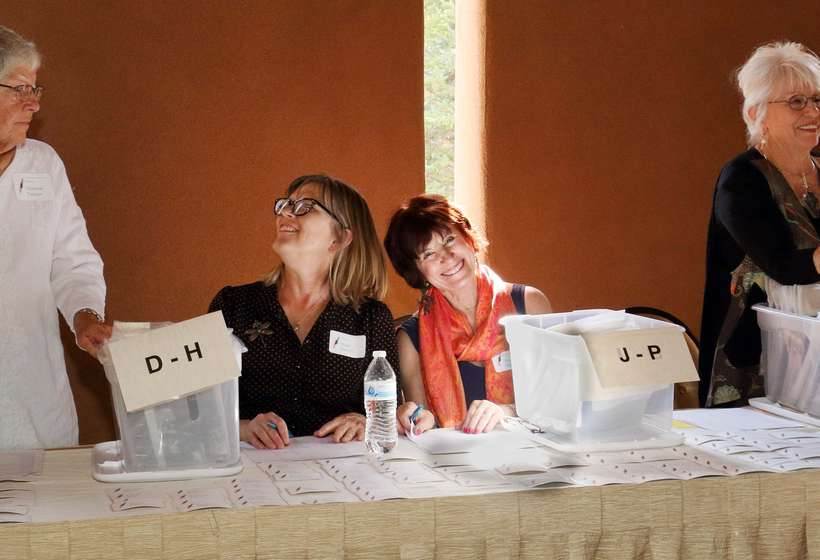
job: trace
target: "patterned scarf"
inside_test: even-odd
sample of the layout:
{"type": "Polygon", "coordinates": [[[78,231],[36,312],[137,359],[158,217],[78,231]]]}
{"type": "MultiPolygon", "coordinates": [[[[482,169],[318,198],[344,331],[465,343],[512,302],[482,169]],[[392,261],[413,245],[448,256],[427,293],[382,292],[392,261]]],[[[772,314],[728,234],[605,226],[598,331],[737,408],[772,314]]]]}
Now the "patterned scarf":
{"type": "Polygon", "coordinates": [[[485,386],[488,400],[501,404],[514,403],[514,397],[511,371],[496,372],[491,358],[509,349],[503,330],[498,321],[501,317],[515,313],[515,306],[505,282],[491,268],[481,265],[477,274],[476,327],[474,331],[465,316],[454,309],[440,291],[431,287],[424,296],[429,302],[429,306],[422,304],[419,309],[420,358],[424,385],[429,407],[442,427],[451,427],[460,424],[466,416],[466,400],[457,361],[484,362],[485,371],[485,386]]]}

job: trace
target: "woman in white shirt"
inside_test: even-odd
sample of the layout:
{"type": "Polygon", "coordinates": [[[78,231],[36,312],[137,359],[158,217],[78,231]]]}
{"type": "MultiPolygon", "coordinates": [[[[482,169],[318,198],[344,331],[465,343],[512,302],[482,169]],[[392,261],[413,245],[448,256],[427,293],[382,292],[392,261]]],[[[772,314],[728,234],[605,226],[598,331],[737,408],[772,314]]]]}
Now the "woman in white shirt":
{"type": "Polygon", "coordinates": [[[110,327],[103,324],[105,293],[102,260],[90,242],[82,214],[76,203],[62,161],[50,145],[26,138],[30,122],[40,107],[39,102],[43,89],[35,84],[41,57],[33,44],[7,28],[0,26],[0,449],[41,448],[73,445],[78,442],[77,416],[66,372],[59,332],[58,308],[74,332],[78,345],[93,355],[110,333],[110,327]]]}

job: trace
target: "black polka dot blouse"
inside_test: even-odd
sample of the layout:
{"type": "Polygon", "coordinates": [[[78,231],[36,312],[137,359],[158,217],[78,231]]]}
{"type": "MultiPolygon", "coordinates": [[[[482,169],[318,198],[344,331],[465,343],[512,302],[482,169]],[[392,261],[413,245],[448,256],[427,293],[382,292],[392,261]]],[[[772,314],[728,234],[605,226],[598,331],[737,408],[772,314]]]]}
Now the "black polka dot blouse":
{"type": "Polygon", "coordinates": [[[248,348],[242,359],[242,373],[239,379],[239,403],[240,419],[253,419],[258,413],[274,412],[283,418],[294,436],[310,435],[324,424],[342,413],[355,412],[364,414],[363,397],[363,378],[374,350],[385,350],[398,379],[398,357],[391,313],[384,303],[367,299],[356,314],[352,307],[328,302],[302,344],[293,330],[278,300],[277,287],[257,283],[223,288],[212,301],[209,311],[222,310],[226,323],[248,348]],[[366,357],[354,358],[329,352],[330,330],[353,335],[366,335],[366,357]]]}

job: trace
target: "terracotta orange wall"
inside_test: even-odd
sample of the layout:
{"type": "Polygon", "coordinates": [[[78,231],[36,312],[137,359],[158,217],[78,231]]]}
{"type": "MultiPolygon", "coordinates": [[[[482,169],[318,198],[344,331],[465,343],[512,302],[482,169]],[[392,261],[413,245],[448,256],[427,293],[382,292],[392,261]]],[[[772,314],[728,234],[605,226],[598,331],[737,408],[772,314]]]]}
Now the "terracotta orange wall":
{"type": "MultiPolygon", "coordinates": [[[[403,1],[322,0],[229,2],[222,1],[54,2],[4,0],[0,22],[35,40],[46,58],[38,79],[47,88],[32,136],[50,142],[64,159],[93,241],[105,260],[109,318],[124,320],[182,320],[205,312],[212,296],[224,285],[251,282],[273,266],[272,202],[295,176],[311,172],[327,172],[356,185],[369,201],[381,235],[388,217],[401,200],[424,189],[423,96],[423,25],[421,0],[403,1]]],[[[91,442],[113,437],[108,387],[100,368],[65,339],[81,427],[81,441],[91,442]]],[[[415,296],[393,275],[389,303],[396,314],[409,311],[415,296]]]]}
{"type": "Polygon", "coordinates": [[[787,37],[820,50],[817,31],[820,3],[806,1],[784,6],[772,2],[740,1],[674,3],[631,0],[618,3],[487,0],[486,132],[487,136],[487,233],[491,242],[490,261],[505,278],[539,286],[560,310],[647,305],[672,311],[699,333],[705,259],[705,242],[714,182],[723,163],[745,148],[744,129],[731,75],[758,44],[787,37]]]}
{"type": "MultiPolygon", "coordinates": [[[[3,0],[1,22],[36,40],[47,58],[39,80],[48,88],[33,136],[51,142],[64,158],[94,241],[106,261],[110,318],[129,320],[180,320],[202,313],[220,286],[251,281],[273,265],[270,205],[292,177],[306,172],[325,171],[355,183],[369,200],[381,234],[398,201],[423,189],[422,1],[313,0],[248,2],[198,1],[90,2],[3,0]]],[[[782,9],[763,2],[696,3],[685,6],[651,2],[606,3],[487,0],[487,222],[492,264],[507,278],[540,286],[560,309],[641,304],[669,308],[697,329],[702,286],[705,233],[713,181],[722,162],[744,147],[738,104],[729,75],[756,43],[785,36],[814,45],[820,4],[805,1],[782,9]]],[[[67,343],[68,361],[80,416],[82,441],[91,442],[113,437],[108,388],[99,367],[67,343]]],[[[393,276],[389,303],[396,314],[409,312],[416,297],[393,276]]]]}

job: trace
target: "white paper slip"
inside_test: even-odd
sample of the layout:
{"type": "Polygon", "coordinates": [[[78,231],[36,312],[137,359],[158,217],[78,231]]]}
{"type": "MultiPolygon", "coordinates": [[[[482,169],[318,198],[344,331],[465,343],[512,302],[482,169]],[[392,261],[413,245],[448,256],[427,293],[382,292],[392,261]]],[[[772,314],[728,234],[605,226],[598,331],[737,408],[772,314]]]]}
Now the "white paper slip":
{"type": "Polygon", "coordinates": [[[245,481],[235,478],[230,480],[229,489],[229,494],[231,499],[237,506],[244,507],[271,506],[286,505],[286,503],[279,493],[277,488],[269,481],[245,481]]]}
{"type": "Polygon", "coordinates": [[[501,487],[508,486],[512,483],[493,472],[465,472],[453,474],[453,480],[458,484],[465,487],[501,487]]]}
{"type": "Polygon", "coordinates": [[[476,465],[456,465],[452,466],[447,466],[435,467],[436,472],[439,472],[449,474],[454,474],[466,472],[475,472],[486,471],[483,467],[476,465]]]}
{"type": "Polygon", "coordinates": [[[794,457],[789,456],[779,452],[770,451],[751,451],[749,452],[735,454],[732,458],[736,460],[749,461],[765,465],[775,465],[780,463],[793,461],[794,457]]]}
{"type": "Polygon", "coordinates": [[[323,459],[362,456],[366,454],[365,442],[359,441],[344,443],[334,443],[331,438],[317,438],[312,436],[290,438],[290,445],[282,449],[269,450],[251,449],[244,449],[242,452],[255,463],[275,463],[291,461],[316,460],[323,459]]]}
{"type": "Polygon", "coordinates": [[[107,492],[106,493],[111,503],[112,512],[141,508],[165,508],[168,502],[168,496],[164,493],[160,491],[133,489],[128,489],[119,487],[107,492]]]}
{"type": "Polygon", "coordinates": [[[7,505],[0,501],[0,514],[13,514],[24,515],[29,513],[29,507],[23,505],[19,505],[9,504],[7,505]]]}
{"type": "Polygon", "coordinates": [[[382,471],[398,483],[406,484],[407,483],[423,483],[444,482],[448,481],[441,474],[422,464],[418,463],[395,463],[382,466],[382,471]]]}
{"type": "Polygon", "coordinates": [[[641,483],[659,480],[682,479],[679,475],[671,473],[661,468],[654,462],[649,462],[645,463],[627,463],[612,466],[619,474],[628,478],[630,482],[641,483]]]}
{"type": "Polygon", "coordinates": [[[0,491],[0,503],[13,503],[13,504],[30,506],[34,505],[35,495],[33,491],[29,490],[10,490],[6,491],[0,491]]]}
{"type": "Polygon", "coordinates": [[[808,446],[804,447],[796,447],[779,450],[783,454],[797,459],[820,458],[820,447],[816,446],[808,446]]]}
{"type": "Polygon", "coordinates": [[[283,494],[283,499],[290,505],[314,505],[338,503],[361,502],[360,498],[344,490],[333,493],[319,493],[291,495],[287,493],[283,494]]]}
{"type": "Polygon", "coordinates": [[[489,450],[496,454],[503,450],[510,449],[517,449],[533,446],[532,442],[527,434],[517,431],[509,431],[498,427],[491,432],[479,434],[467,434],[460,430],[445,428],[430,430],[416,437],[412,443],[431,455],[473,452],[484,450],[489,450]]]}
{"type": "Polygon", "coordinates": [[[16,480],[19,478],[25,479],[34,475],[38,475],[42,472],[43,450],[37,449],[35,450],[20,450],[0,452],[0,480],[16,480]]]}
{"type": "Polygon", "coordinates": [[[0,513],[0,523],[22,523],[31,521],[31,517],[29,515],[11,514],[0,513]]]}
{"type": "Polygon", "coordinates": [[[623,463],[636,463],[679,458],[682,446],[659,448],[651,448],[636,450],[601,452],[590,452],[579,454],[585,460],[587,465],[615,465],[623,463]]]}
{"type": "Polygon", "coordinates": [[[318,480],[324,478],[324,474],[310,462],[306,461],[281,462],[258,464],[273,480],[280,481],[291,481],[318,480]]]}
{"type": "Polygon", "coordinates": [[[744,452],[756,449],[756,447],[752,445],[744,443],[740,443],[734,440],[727,440],[725,441],[713,441],[700,444],[699,447],[713,451],[729,454],[744,452]]]}
{"type": "Polygon", "coordinates": [[[806,439],[820,440],[820,431],[809,429],[804,429],[794,428],[796,429],[771,430],[766,432],[770,435],[782,439],[795,439],[808,440],[806,439]]]}
{"type": "Polygon", "coordinates": [[[375,501],[395,499],[403,499],[409,497],[404,490],[396,487],[374,487],[363,489],[362,493],[357,493],[358,497],[363,501],[375,501]]]}
{"type": "Polygon", "coordinates": [[[748,407],[744,408],[706,409],[686,409],[673,411],[673,418],[695,425],[708,430],[731,431],[758,429],[776,429],[802,427],[802,423],[789,420],[748,407]]]}
{"type": "Polygon", "coordinates": [[[517,474],[532,474],[549,471],[551,467],[538,463],[519,462],[517,463],[507,463],[495,468],[498,472],[504,475],[517,474]]]}
{"type": "Polygon", "coordinates": [[[222,508],[227,508],[231,507],[231,502],[225,489],[220,488],[211,488],[187,490],[180,490],[173,494],[175,505],[178,511],[192,511],[201,509],[222,508]]]}
{"type": "Polygon", "coordinates": [[[631,482],[627,476],[619,473],[610,467],[598,466],[588,466],[584,467],[578,467],[567,470],[567,475],[573,484],[581,486],[596,486],[612,484],[619,484],[631,482]]]}
{"type": "Polygon", "coordinates": [[[789,471],[807,469],[815,469],[820,468],[820,459],[816,458],[809,459],[790,461],[781,463],[774,466],[774,470],[783,471],[789,471]]]}
{"type": "MultiPolygon", "coordinates": [[[[804,440],[796,439],[783,439],[767,435],[768,431],[760,431],[756,430],[736,435],[733,439],[738,442],[750,445],[757,449],[765,451],[770,451],[792,447],[797,447],[801,445],[804,440]]],[[[806,442],[820,443],[820,440],[812,440],[810,439],[806,442]]]]}
{"type": "Polygon", "coordinates": [[[0,473],[0,483],[19,483],[32,482],[36,479],[36,475],[16,475],[4,473],[0,473]]]}
{"type": "Polygon", "coordinates": [[[458,453],[456,454],[442,454],[431,456],[431,458],[427,460],[427,465],[434,467],[452,467],[456,466],[467,467],[474,467],[478,470],[487,470],[483,466],[476,463],[476,457],[468,453],[458,453]]]}
{"type": "Polygon", "coordinates": [[[573,484],[570,473],[562,470],[553,470],[542,474],[531,476],[517,477],[512,479],[515,484],[530,488],[554,486],[564,486],[573,484]]]}
{"type": "Polygon", "coordinates": [[[336,480],[340,479],[346,475],[351,475],[355,473],[368,471],[373,472],[374,468],[365,457],[356,457],[352,458],[324,459],[317,461],[318,466],[326,473],[336,480]]]}
{"type": "Polygon", "coordinates": [[[283,482],[277,483],[277,487],[283,492],[292,495],[315,493],[334,492],[340,490],[335,481],[327,479],[322,480],[314,480],[287,482],[283,482]]]}
{"type": "Polygon", "coordinates": [[[706,430],[698,428],[693,429],[679,430],[672,430],[685,436],[687,445],[696,445],[712,441],[723,440],[727,439],[727,436],[718,433],[714,431],[706,430]]]}
{"type": "Polygon", "coordinates": [[[2,482],[0,485],[0,493],[10,491],[24,491],[33,492],[33,486],[28,482],[2,482]]]}
{"type": "Polygon", "coordinates": [[[430,484],[413,484],[402,487],[402,490],[408,498],[430,498],[450,496],[461,495],[464,493],[463,487],[459,486],[453,482],[448,482],[445,484],[436,483],[430,484]]]}
{"type": "Polygon", "coordinates": [[[731,474],[726,463],[707,465],[688,459],[677,459],[679,460],[661,461],[655,463],[658,467],[672,474],[684,479],[689,479],[710,476],[717,476],[731,474]]]}

